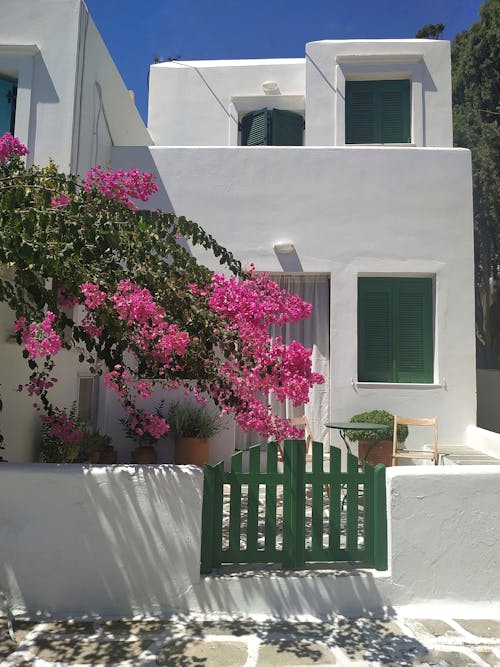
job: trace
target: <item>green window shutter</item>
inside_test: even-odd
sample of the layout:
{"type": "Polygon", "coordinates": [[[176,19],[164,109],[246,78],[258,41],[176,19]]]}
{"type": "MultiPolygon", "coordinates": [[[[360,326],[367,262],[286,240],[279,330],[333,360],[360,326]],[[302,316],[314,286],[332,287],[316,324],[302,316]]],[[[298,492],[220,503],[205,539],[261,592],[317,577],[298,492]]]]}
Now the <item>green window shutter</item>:
{"type": "Polygon", "coordinates": [[[346,88],[345,122],[346,130],[346,144],[397,143],[410,143],[411,137],[410,80],[385,80],[383,81],[346,81],[346,88]]]}
{"type": "Polygon", "coordinates": [[[358,282],[358,380],[372,382],[392,382],[394,377],[393,366],[393,290],[390,280],[379,278],[360,278],[358,282]]]}
{"type": "Polygon", "coordinates": [[[377,134],[377,124],[376,97],[373,82],[353,81],[347,81],[346,84],[346,144],[366,144],[379,142],[377,134]]]}
{"type": "Polygon", "coordinates": [[[17,92],[17,81],[7,77],[0,77],[0,137],[7,132],[14,133],[15,107],[17,92]]]}
{"type": "Polygon", "coordinates": [[[284,110],[272,109],[271,134],[271,145],[276,146],[303,146],[303,136],[304,120],[302,116],[296,113],[284,110]]]}
{"type": "Polygon", "coordinates": [[[410,80],[391,80],[389,81],[375,82],[379,84],[378,93],[378,100],[380,111],[379,117],[380,127],[380,139],[381,143],[408,143],[411,141],[410,122],[410,80]]]}
{"type": "Polygon", "coordinates": [[[374,382],[433,383],[433,286],[431,278],[368,278],[359,278],[358,285],[358,381],[374,382]]]}
{"type": "Polygon", "coordinates": [[[397,279],[397,299],[395,303],[395,320],[397,324],[396,364],[397,372],[396,381],[403,382],[433,383],[433,291],[431,278],[397,279]]]}
{"type": "Polygon", "coordinates": [[[267,145],[269,142],[269,131],[268,127],[269,123],[269,112],[267,108],[265,108],[251,112],[243,117],[241,121],[241,146],[250,146],[267,145]]]}

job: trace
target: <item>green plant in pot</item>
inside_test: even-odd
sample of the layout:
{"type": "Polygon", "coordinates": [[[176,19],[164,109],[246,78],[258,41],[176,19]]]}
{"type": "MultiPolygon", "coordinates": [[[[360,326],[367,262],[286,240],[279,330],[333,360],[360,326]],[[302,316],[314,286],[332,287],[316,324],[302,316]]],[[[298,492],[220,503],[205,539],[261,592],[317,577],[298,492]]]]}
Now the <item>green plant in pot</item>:
{"type": "MultiPolygon", "coordinates": [[[[374,410],[355,415],[349,420],[352,422],[363,422],[367,423],[387,425],[387,429],[383,430],[346,430],[346,436],[352,441],[358,442],[358,457],[361,463],[365,461],[372,465],[382,463],[387,466],[390,466],[392,462],[392,446],[394,419],[394,415],[384,410],[374,410]]],[[[408,427],[404,425],[399,425],[397,431],[397,438],[400,443],[404,442],[408,436],[408,427]]]]}
{"type": "MultiPolygon", "coordinates": [[[[131,463],[136,464],[156,464],[158,459],[155,446],[158,442],[161,436],[154,435],[148,428],[147,419],[147,414],[142,411],[137,411],[130,414],[125,418],[120,419],[124,430],[126,438],[131,440],[135,443],[135,447],[131,453],[131,463]]],[[[154,411],[155,418],[163,419],[162,412],[166,401],[162,400],[154,411]]]]}
{"type": "Polygon", "coordinates": [[[170,427],[170,431],[175,441],[175,464],[193,464],[201,467],[208,462],[209,448],[209,439],[221,432],[225,427],[220,415],[212,413],[205,404],[188,401],[182,402],[178,401],[170,405],[167,416],[167,421],[170,427]]]}
{"type": "Polygon", "coordinates": [[[66,442],[53,433],[52,425],[46,422],[42,422],[41,429],[41,440],[39,445],[38,456],[39,461],[45,463],[82,463],[86,462],[97,463],[116,463],[116,452],[111,445],[111,438],[107,435],[103,435],[96,430],[92,430],[88,423],[78,417],[75,402],[68,414],[74,426],[80,433],[79,439],[71,442],[66,442]]]}

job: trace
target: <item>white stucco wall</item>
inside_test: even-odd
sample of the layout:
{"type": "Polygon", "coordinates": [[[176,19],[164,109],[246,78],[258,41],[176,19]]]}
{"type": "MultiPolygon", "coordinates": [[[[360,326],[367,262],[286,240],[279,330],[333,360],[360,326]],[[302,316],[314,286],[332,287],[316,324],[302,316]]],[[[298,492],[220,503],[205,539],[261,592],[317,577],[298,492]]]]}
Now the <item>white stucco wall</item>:
{"type": "Polygon", "coordinates": [[[0,586],[13,612],[60,617],[157,615],[164,616],[175,610],[204,612],[330,615],[335,612],[355,615],[387,608],[425,605],[426,614],[447,607],[478,618],[500,599],[500,550],[498,489],[500,478],[500,466],[451,466],[419,468],[398,467],[387,470],[389,557],[389,569],[385,572],[366,570],[309,576],[278,573],[239,577],[234,574],[199,577],[203,475],[200,469],[183,466],[64,466],[0,464],[0,586]]]}
{"type": "Polygon", "coordinates": [[[0,464],[0,590],[5,592],[14,611],[23,610],[32,615],[43,612],[61,616],[95,614],[111,616],[142,614],[153,615],[167,614],[199,579],[202,482],[202,470],[188,466],[92,466],[69,465],[61,466],[0,464]]]}
{"type": "Polygon", "coordinates": [[[305,59],[274,59],[269,60],[201,61],[171,62],[152,65],[150,69],[150,84],[148,127],[156,145],[222,146],[238,144],[237,131],[238,114],[268,106],[304,112],[305,74],[305,59]],[[277,81],[281,95],[265,95],[261,83],[271,80],[277,81]]]}
{"type": "Polygon", "coordinates": [[[420,147],[449,147],[453,146],[451,93],[450,43],[446,41],[412,39],[408,40],[328,40],[306,44],[306,83],[307,145],[345,145],[345,80],[356,80],[409,78],[411,82],[411,107],[412,143],[420,147]]]}
{"type": "Polygon", "coordinates": [[[82,0],[47,0],[41,3],[37,0],[5,0],[2,4],[2,19],[0,23],[0,71],[20,78],[19,85],[15,133],[29,147],[28,163],[46,164],[50,157],[65,171],[84,173],[97,161],[108,159],[110,145],[149,145],[151,140],[118,72],[82,0]],[[102,102],[99,98],[100,93],[96,84],[100,85],[102,102]]]}
{"type": "MultiPolygon", "coordinates": [[[[5,0],[2,4],[2,17],[0,23],[0,72],[17,77],[19,83],[14,133],[29,147],[28,164],[46,165],[50,157],[64,170],[85,175],[88,169],[97,163],[109,164],[111,146],[116,145],[149,145],[151,139],[117,69],[92,20],[84,3],[79,0],[47,0],[42,3],[37,0],[5,0]]],[[[33,399],[16,392],[18,385],[25,382],[29,373],[27,365],[21,356],[21,350],[10,337],[14,316],[7,308],[0,306],[0,378],[4,409],[0,416],[0,425],[6,439],[5,458],[12,462],[33,460],[37,434],[37,417],[32,408],[33,399]]],[[[60,379],[53,393],[53,402],[68,409],[78,396],[78,364],[74,355],[62,353],[57,356],[56,376],[60,379]]]]}
{"type": "Polygon", "coordinates": [[[478,450],[483,453],[498,459],[500,459],[500,433],[498,432],[488,430],[472,425],[470,425],[467,430],[467,439],[466,444],[471,447],[478,450]]]}
{"type": "Polygon", "coordinates": [[[265,107],[286,109],[304,114],[306,120],[305,145],[315,146],[345,145],[345,80],[409,78],[411,82],[411,110],[412,143],[416,146],[452,147],[450,42],[430,40],[327,40],[306,44],[306,59],[166,62],[151,66],[148,127],[157,146],[222,146],[238,144],[237,123],[243,113],[265,107]],[[275,81],[280,94],[265,95],[262,86],[264,81],[275,81]]]}
{"type": "MultiPolygon", "coordinates": [[[[475,423],[475,374],[472,213],[469,151],[460,149],[370,148],[353,147],[331,148],[287,147],[251,148],[171,148],[157,147],[150,149],[114,149],[113,166],[125,168],[136,166],[156,173],[162,186],[149,205],[187,216],[203,226],[247,265],[254,262],[258,270],[280,271],[282,267],[272,248],[276,240],[291,240],[297,250],[293,270],[331,273],[331,419],[342,420],[367,409],[383,408],[407,416],[439,416],[441,443],[465,442],[466,426],[475,423]],[[433,275],[436,282],[435,381],[433,385],[357,384],[357,279],[359,274],[433,275]]],[[[214,270],[219,267],[216,260],[201,255],[214,270]]]]}
{"type": "Polygon", "coordinates": [[[500,596],[500,535],[498,529],[500,522],[500,505],[498,501],[500,466],[431,466],[424,468],[387,468],[389,554],[390,580],[382,579],[377,583],[391,605],[416,605],[429,602],[438,605],[486,605],[498,603],[500,596]]]}

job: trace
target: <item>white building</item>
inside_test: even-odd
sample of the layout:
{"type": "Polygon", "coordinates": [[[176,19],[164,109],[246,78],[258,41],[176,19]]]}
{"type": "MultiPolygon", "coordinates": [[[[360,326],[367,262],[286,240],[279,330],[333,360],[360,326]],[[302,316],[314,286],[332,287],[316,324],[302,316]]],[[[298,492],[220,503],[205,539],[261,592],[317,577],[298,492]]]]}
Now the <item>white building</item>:
{"type": "MultiPolygon", "coordinates": [[[[148,129],[144,127],[84,5],[78,0],[54,0],[41,6],[34,0],[5,0],[0,28],[0,77],[18,83],[15,132],[30,148],[30,160],[44,164],[51,155],[62,167],[83,173],[90,166],[110,159],[114,168],[138,167],[156,174],[161,189],[148,205],[181,214],[198,222],[245,263],[276,275],[277,279],[314,302],[315,312],[300,336],[314,347],[314,363],[326,376],[325,386],[316,389],[308,410],[317,439],[325,437],[325,421],[345,421],[356,413],[379,408],[398,414],[440,417],[440,442],[464,443],[467,426],[476,422],[471,164],[469,151],[452,147],[450,43],[424,40],[323,41],[306,44],[305,59],[175,62],[151,65],[148,129]]],[[[20,426],[7,416],[20,411],[23,398],[13,394],[24,362],[6,333],[0,344],[5,415],[1,417],[9,444],[9,460],[29,460],[34,426],[27,420],[20,426]]],[[[60,391],[66,402],[78,395],[78,371],[69,360],[60,391]]],[[[109,407],[102,410],[99,423],[109,422],[109,407]]]]}

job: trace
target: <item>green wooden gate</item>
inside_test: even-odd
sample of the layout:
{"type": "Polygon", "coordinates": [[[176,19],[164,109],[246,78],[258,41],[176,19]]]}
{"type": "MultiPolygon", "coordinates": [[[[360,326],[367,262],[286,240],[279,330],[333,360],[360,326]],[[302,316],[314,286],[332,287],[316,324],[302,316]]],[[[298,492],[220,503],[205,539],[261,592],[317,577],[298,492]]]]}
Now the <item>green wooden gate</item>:
{"type": "Polygon", "coordinates": [[[276,442],[267,444],[265,471],[261,471],[261,445],[249,449],[249,472],[243,472],[243,452],[232,455],[230,472],[225,472],[223,462],[213,466],[205,465],[202,525],[201,572],[207,573],[223,564],[236,563],[282,563],[284,568],[301,568],[308,562],[332,562],[353,561],[381,570],[387,569],[387,548],[385,467],[379,464],[374,468],[366,463],[360,471],[357,457],[348,454],[347,471],[341,471],[341,451],[330,446],[329,470],[324,470],[323,443],[313,442],[311,462],[306,466],[305,442],[301,440],[285,440],[283,465],[278,468],[278,448],[276,442]]]}

